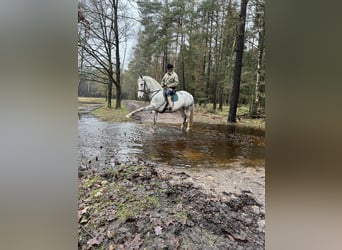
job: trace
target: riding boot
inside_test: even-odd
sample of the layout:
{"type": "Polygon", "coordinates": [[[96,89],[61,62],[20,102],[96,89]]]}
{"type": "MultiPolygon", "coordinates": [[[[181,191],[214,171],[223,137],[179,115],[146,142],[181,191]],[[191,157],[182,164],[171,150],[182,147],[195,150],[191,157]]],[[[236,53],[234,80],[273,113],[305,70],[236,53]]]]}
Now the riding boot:
{"type": "Polygon", "coordinates": [[[168,110],[172,110],[172,104],[171,95],[169,95],[168,97],[167,95],[168,106],[168,110]]]}

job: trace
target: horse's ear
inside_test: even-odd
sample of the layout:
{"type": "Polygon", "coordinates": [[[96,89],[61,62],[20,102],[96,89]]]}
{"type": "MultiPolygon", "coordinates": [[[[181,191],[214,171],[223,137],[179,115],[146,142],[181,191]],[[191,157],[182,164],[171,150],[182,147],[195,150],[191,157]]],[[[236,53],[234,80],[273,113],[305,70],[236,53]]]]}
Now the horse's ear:
{"type": "Polygon", "coordinates": [[[144,76],[140,75],[140,78],[143,79],[143,77],[144,76]]]}

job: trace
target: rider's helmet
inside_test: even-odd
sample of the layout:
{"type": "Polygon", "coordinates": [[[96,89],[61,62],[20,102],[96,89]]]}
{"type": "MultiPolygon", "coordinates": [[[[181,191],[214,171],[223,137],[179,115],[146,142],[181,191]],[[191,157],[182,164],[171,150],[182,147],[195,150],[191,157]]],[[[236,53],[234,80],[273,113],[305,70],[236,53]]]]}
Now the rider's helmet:
{"type": "Polygon", "coordinates": [[[170,63],[168,63],[166,68],[169,69],[173,69],[173,65],[170,63]]]}

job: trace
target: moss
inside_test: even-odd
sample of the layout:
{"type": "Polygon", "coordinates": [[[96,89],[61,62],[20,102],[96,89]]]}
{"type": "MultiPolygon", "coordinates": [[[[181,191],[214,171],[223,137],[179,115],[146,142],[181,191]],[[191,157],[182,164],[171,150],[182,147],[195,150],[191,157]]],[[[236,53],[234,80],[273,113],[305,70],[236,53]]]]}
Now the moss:
{"type": "Polygon", "coordinates": [[[187,219],[188,215],[188,211],[186,209],[182,209],[171,216],[173,217],[173,218],[177,220],[183,220],[187,219]]]}
{"type": "Polygon", "coordinates": [[[125,201],[118,204],[118,208],[117,215],[120,220],[125,221],[129,219],[135,218],[137,215],[146,210],[149,209],[160,206],[160,202],[158,198],[157,197],[149,196],[140,197],[136,196],[132,193],[125,195],[125,201]]]}
{"type": "Polygon", "coordinates": [[[100,181],[100,176],[97,175],[95,176],[94,177],[89,179],[89,180],[85,182],[85,186],[88,188],[91,188],[93,185],[94,184],[100,181]]]}
{"type": "Polygon", "coordinates": [[[160,202],[158,198],[153,196],[145,196],[145,199],[147,203],[148,208],[151,207],[160,207],[160,202]]]}

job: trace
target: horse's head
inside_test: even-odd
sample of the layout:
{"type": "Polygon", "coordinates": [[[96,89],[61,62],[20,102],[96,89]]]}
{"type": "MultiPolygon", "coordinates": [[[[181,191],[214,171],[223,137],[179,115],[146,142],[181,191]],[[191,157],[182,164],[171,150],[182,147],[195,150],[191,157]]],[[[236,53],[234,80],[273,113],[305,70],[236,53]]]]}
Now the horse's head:
{"type": "Polygon", "coordinates": [[[144,78],[142,77],[144,76],[140,76],[137,81],[138,89],[138,98],[143,98],[143,97],[146,92],[146,82],[144,78]]]}

